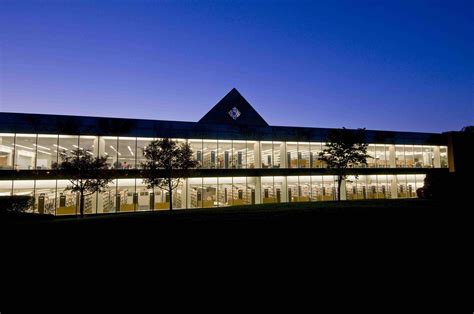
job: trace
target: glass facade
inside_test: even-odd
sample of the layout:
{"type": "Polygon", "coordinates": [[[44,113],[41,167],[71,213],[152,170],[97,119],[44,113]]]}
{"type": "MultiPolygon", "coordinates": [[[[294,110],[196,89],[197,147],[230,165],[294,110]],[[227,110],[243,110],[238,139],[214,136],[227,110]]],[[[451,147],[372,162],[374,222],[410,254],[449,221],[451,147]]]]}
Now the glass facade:
{"type": "MultiPolygon", "coordinates": [[[[179,209],[209,207],[221,207],[242,205],[289,202],[333,201],[337,199],[337,177],[330,175],[314,175],[310,176],[280,176],[189,178],[181,180],[180,184],[173,192],[173,208],[179,209]]],[[[116,179],[109,186],[107,191],[86,196],[84,202],[85,214],[164,210],[169,209],[170,198],[167,191],[159,189],[148,189],[141,178],[131,179],[116,179]]],[[[71,183],[67,180],[0,180],[0,195],[27,195],[34,196],[34,204],[30,211],[41,213],[59,215],[76,215],[79,211],[80,196],[66,188],[71,183]]],[[[407,175],[368,175],[350,176],[345,184],[345,197],[350,200],[357,199],[375,199],[408,198],[416,197],[416,189],[423,186],[425,175],[419,174],[407,175]]]]}
{"type": "MultiPolygon", "coordinates": [[[[16,170],[51,169],[56,162],[61,161],[61,156],[74,149],[85,149],[95,156],[107,156],[107,161],[109,168],[120,169],[135,169],[140,168],[145,159],[143,152],[147,145],[157,138],[101,136],[53,135],[45,134],[10,134],[0,133],[0,170],[16,170]]],[[[283,168],[323,168],[327,166],[318,158],[318,153],[322,151],[325,147],[324,143],[314,142],[253,141],[237,140],[188,139],[173,139],[179,143],[188,142],[193,150],[193,156],[199,163],[198,168],[211,169],[283,168]]],[[[369,144],[368,149],[368,168],[448,168],[447,146],[369,144]]]]}
{"type": "MultiPolygon", "coordinates": [[[[335,200],[337,196],[337,178],[332,175],[311,175],[306,175],[253,177],[249,176],[223,177],[192,177],[182,181],[173,194],[173,208],[184,208],[216,207],[266,203],[321,201],[335,200]]],[[[106,156],[109,169],[140,169],[145,159],[143,151],[156,138],[109,136],[0,133],[0,170],[51,170],[57,162],[61,162],[61,157],[74,149],[88,150],[92,156],[106,156]]],[[[198,161],[198,169],[270,169],[282,168],[317,169],[327,167],[317,155],[326,147],[323,142],[291,141],[262,141],[206,139],[173,139],[181,143],[189,143],[193,152],[193,158],[198,161]]],[[[148,189],[141,178],[116,178],[104,192],[85,196],[85,214],[159,210],[169,209],[170,201],[169,192],[159,189],[148,189]]],[[[73,215],[79,212],[79,196],[66,188],[71,183],[67,180],[0,180],[0,195],[32,195],[35,200],[32,212],[60,215],[73,215]]],[[[448,146],[388,144],[370,143],[368,149],[369,156],[368,168],[448,168],[448,146]]],[[[416,198],[416,189],[423,185],[424,174],[373,174],[369,175],[350,176],[341,189],[341,193],[346,199],[416,198]]]]}

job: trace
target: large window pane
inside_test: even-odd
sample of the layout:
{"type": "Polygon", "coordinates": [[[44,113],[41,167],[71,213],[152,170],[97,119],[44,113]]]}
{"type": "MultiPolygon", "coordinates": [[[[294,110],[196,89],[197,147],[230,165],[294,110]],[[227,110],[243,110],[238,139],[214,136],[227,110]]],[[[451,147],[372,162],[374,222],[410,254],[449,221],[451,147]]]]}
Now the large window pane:
{"type": "Polygon", "coordinates": [[[118,207],[120,212],[132,212],[137,210],[138,206],[138,196],[135,190],[135,179],[118,179],[118,185],[115,203],[117,209],[118,207]]]}
{"type": "Polygon", "coordinates": [[[298,160],[299,168],[310,168],[310,150],[309,143],[303,142],[299,142],[298,145],[298,160]]]}
{"type": "Polygon", "coordinates": [[[233,152],[232,145],[232,141],[230,140],[219,140],[218,143],[218,168],[223,169],[235,168],[234,167],[232,160],[233,152]]]}
{"type": "Polygon", "coordinates": [[[203,144],[202,140],[194,139],[190,139],[188,142],[193,152],[193,159],[197,161],[198,162],[198,166],[197,164],[196,168],[201,168],[203,165],[203,144]]]}
{"type": "Polygon", "coordinates": [[[246,160],[247,164],[247,168],[256,168],[260,166],[261,165],[257,164],[256,158],[258,158],[259,144],[259,142],[255,141],[247,141],[247,155],[246,160]]]}
{"type": "Polygon", "coordinates": [[[423,167],[423,150],[422,146],[414,146],[414,166],[415,168],[419,168],[423,167]]]}
{"type": "Polygon", "coordinates": [[[246,185],[246,177],[234,177],[232,183],[232,205],[239,205],[250,204],[250,202],[248,202],[247,190],[246,185]]]}
{"type": "Polygon", "coordinates": [[[375,168],[377,163],[376,162],[376,148],[374,144],[369,144],[368,147],[367,152],[370,157],[368,158],[367,159],[367,163],[369,168],[375,168]]]}
{"type": "Polygon", "coordinates": [[[79,142],[79,138],[78,136],[66,135],[59,135],[59,145],[53,144],[56,148],[55,152],[59,153],[58,154],[58,162],[62,162],[64,157],[69,154],[73,150],[78,149],[79,142]]]}
{"type": "Polygon", "coordinates": [[[0,183],[0,196],[8,196],[12,195],[13,181],[11,180],[1,180],[0,183]]]}
{"type": "Polygon", "coordinates": [[[51,169],[57,162],[58,153],[57,151],[58,139],[58,135],[39,134],[37,138],[37,144],[35,145],[37,148],[37,154],[36,169],[51,169]]]}
{"type": "Polygon", "coordinates": [[[203,193],[202,197],[203,201],[203,207],[213,207],[218,206],[217,195],[217,191],[218,185],[217,178],[203,178],[203,193]]]}
{"type": "MultiPolygon", "coordinates": [[[[35,181],[33,180],[15,180],[13,183],[13,195],[25,196],[29,196],[33,197],[34,195],[35,181]]],[[[32,212],[34,208],[32,207],[27,209],[28,212],[32,212]]]]}
{"type": "Polygon", "coordinates": [[[284,167],[284,164],[282,164],[284,153],[285,155],[285,144],[284,142],[280,142],[277,141],[273,142],[273,168],[277,168],[284,167]]]}
{"type": "Polygon", "coordinates": [[[36,154],[36,134],[16,134],[15,145],[15,169],[22,169],[31,170],[35,168],[36,154]]]}
{"type": "Polygon", "coordinates": [[[408,168],[412,168],[415,166],[414,155],[413,146],[411,145],[405,145],[405,157],[406,167],[408,168]]]}
{"type": "Polygon", "coordinates": [[[440,146],[440,163],[442,168],[447,168],[448,166],[447,148],[446,146],[440,146]]]}
{"type": "Polygon", "coordinates": [[[115,201],[117,185],[117,178],[110,183],[109,184],[107,189],[98,196],[98,201],[97,212],[100,213],[113,213],[117,211],[115,205],[115,201]]]}
{"type": "Polygon", "coordinates": [[[399,168],[403,168],[407,165],[405,165],[405,160],[404,145],[395,145],[395,153],[396,167],[399,168]]]}
{"type": "Polygon", "coordinates": [[[136,168],[142,168],[141,165],[146,162],[146,158],[144,155],[144,149],[155,139],[151,138],[145,138],[139,137],[135,140],[137,140],[137,145],[136,156],[137,154],[136,168]]]}
{"type": "Polygon", "coordinates": [[[136,152],[136,138],[132,137],[119,137],[118,150],[118,159],[121,169],[131,169],[135,168],[136,152]]]}
{"type": "Polygon", "coordinates": [[[287,154],[287,158],[288,168],[298,168],[298,146],[297,142],[287,142],[287,150],[286,148],[287,154]]]}
{"type": "Polygon", "coordinates": [[[14,138],[15,138],[14,134],[10,134],[0,133],[0,170],[5,169],[5,170],[9,170],[13,169],[14,149],[14,138]]]}
{"type": "Polygon", "coordinates": [[[66,188],[71,185],[70,180],[57,180],[56,207],[56,215],[75,215],[79,213],[79,201],[80,197],[78,193],[72,192],[66,188]]]}
{"type": "Polygon", "coordinates": [[[232,178],[230,177],[220,177],[222,178],[218,178],[219,187],[218,188],[218,206],[229,206],[233,205],[233,191],[232,178]]]}
{"type": "Polygon", "coordinates": [[[188,178],[187,180],[189,195],[190,193],[189,200],[190,204],[189,205],[190,208],[199,208],[203,207],[203,186],[202,188],[203,179],[201,178],[188,178]]]}
{"type": "Polygon", "coordinates": [[[42,214],[55,214],[55,210],[56,204],[55,205],[56,197],[56,180],[37,180],[35,190],[35,212],[42,214]]]}
{"type": "Polygon", "coordinates": [[[109,168],[119,169],[121,168],[121,164],[118,160],[118,156],[119,157],[117,148],[118,146],[118,137],[105,136],[104,137],[100,137],[99,142],[99,154],[102,156],[106,156],[107,158],[107,163],[109,168]]]}
{"type": "Polygon", "coordinates": [[[432,146],[423,146],[423,164],[425,168],[433,168],[434,166],[434,147],[432,146]]]}
{"type": "Polygon", "coordinates": [[[310,155],[311,163],[311,167],[314,168],[321,168],[324,166],[322,161],[319,158],[319,154],[322,150],[322,143],[311,142],[310,144],[311,156],[310,155]]]}
{"type": "Polygon", "coordinates": [[[247,164],[247,149],[246,142],[244,141],[233,141],[233,154],[234,152],[233,161],[233,168],[239,169],[246,168],[247,164]]]}
{"type": "Polygon", "coordinates": [[[273,166],[273,146],[272,142],[262,141],[261,144],[261,158],[262,168],[272,168],[273,166]]]}
{"type": "Polygon", "coordinates": [[[261,177],[261,183],[262,203],[276,203],[277,199],[276,197],[276,193],[274,191],[273,177],[272,176],[268,176],[266,177],[261,177]]]}
{"type": "Polygon", "coordinates": [[[203,168],[209,169],[213,169],[217,168],[218,165],[217,160],[217,140],[203,140],[203,168]]]}
{"type": "Polygon", "coordinates": [[[256,189],[257,183],[257,178],[255,177],[247,177],[246,180],[247,191],[246,198],[246,203],[249,204],[259,204],[260,202],[260,197],[257,193],[256,189]]]}
{"type": "Polygon", "coordinates": [[[311,197],[311,180],[310,176],[299,176],[298,197],[298,201],[303,202],[310,201],[311,197]]]}
{"type": "MultiPolygon", "coordinates": [[[[376,166],[379,168],[384,168],[388,167],[388,159],[386,155],[386,146],[382,144],[376,144],[375,146],[376,166]]],[[[388,146],[387,148],[387,154],[388,152],[388,146]]]]}

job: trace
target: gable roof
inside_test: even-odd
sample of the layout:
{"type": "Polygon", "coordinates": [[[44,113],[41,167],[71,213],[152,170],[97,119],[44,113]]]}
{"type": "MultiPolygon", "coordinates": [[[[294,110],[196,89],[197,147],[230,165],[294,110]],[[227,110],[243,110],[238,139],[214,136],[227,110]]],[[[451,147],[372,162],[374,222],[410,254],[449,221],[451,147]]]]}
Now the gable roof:
{"type": "Polygon", "coordinates": [[[234,88],[223,98],[207,113],[198,121],[198,123],[213,124],[245,125],[260,126],[269,126],[268,124],[243,96],[234,88]]]}

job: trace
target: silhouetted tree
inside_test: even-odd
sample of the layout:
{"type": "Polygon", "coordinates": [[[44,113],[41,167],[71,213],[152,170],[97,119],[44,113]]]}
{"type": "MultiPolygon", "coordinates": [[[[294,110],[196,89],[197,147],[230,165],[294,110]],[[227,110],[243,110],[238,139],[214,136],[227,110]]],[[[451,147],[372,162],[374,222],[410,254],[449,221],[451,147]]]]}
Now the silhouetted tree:
{"type": "Polygon", "coordinates": [[[343,180],[347,179],[347,168],[354,167],[360,164],[367,165],[367,158],[371,158],[367,153],[367,149],[368,145],[365,138],[365,129],[349,130],[343,127],[342,129],[338,129],[332,130],[328,133],[326,141],[326,148],[318,154],[319,158],[327,163],[327,167],[335,170],[338,177],[338,186],[337,199],[340,200],[341,196],[340,188],[343,180]]]}
{"type": "Polygon", "coordinates": [[[142,168],[143,182],[150,188],[158,187],[169,192],[170,211],[173,207],[172,191],[178,186],[180,181],[184,176],[186,171],[197,166],[198,162],[192,158],[192,150],[189,144],[186,143],[180,144],[167,138],[151,142],[143,151],[146,161],[141,164],[142,168]]]}
{"type": "Polygon", "coordinates": [[[61,154],[61,162],[54,166],[55,169],[63,171],[68,177],[71,184],[66,189],[80,194],[80,216],[84,217],[84,197],[92,194],[96,192],[102,192],[107,188],[113,177],[112,172],[108,168],[106,161],[107,157],[103,156],[95,157],[91,151],[78,148],[67,153],[61,154]]]}

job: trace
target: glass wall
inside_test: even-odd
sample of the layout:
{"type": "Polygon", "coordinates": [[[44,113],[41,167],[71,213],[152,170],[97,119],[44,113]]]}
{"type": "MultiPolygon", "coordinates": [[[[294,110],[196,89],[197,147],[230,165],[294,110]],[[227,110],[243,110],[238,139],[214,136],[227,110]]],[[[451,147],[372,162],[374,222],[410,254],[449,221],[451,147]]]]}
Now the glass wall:
{"type": "Polygon", "coordinates": [[[0,170],[9,170],[13,169],[14,161],[14,152],[15,148],[14,144],[15,138],[15,134],[10,134],[0,133],[0,170]]]}
{"type": "Polygon", "coordinates": [[[439,151],[440,149],[440,162],[441,168],[447,168],[448,166],[447,148],[446,146],[440,146],[439,151]]]}
{"type": "Polygon", "coordinates": [[[137,143],[136,138],[132,137],[118,137],[118,164],[121,169],[134,169],[136,165],[137,151],[137,143]]]}
{"type": "Polygon", "coordinates": [[[234,168],[234,165],[232,161],[233,153],[233,148],[232,141],[230,140],[219,140],[218,143],[218,156],[217,158],[218,168],[223,169],[227,169],[234,168]]]}
{"type": "MultiPolygon", "coordinates": [[[[101,137],[91,136],[32,134],[0,134],[0,169],[17,169],[21,170],[36,169],[51,169],[55,163],[61,161],[61,157],[73,150],[78,148],[90,150],[94,156],[102,155],[108,157],[107,161],[109,168],[120,169],[132,169],[141,167],[141,163],[147,161],[142,151],[155,138],[144,138],[105,136],[101,137]]],[[[198,167],[209,169],[281,168],[323,168],[327,166],[318,158],[318,154],[326,147],[322,142],[247,141],[242,140],[182,139],[172,139],[180,143],[189,143],[193,152],[193,156],[199,163],[198,167]]],[[[368,168],[387,168],[391,167],[404,168],[428,168],[447,167],[447,146],[368,144],[368,168]]]]}
{"type": "Polygon", "coordinates": [[[36,157],[36,142],[37,138],[36,134],[16,134],[15,142],[14,147],[15,145],[15,169],[22,170],[31,170],[35,169],[36,157]]]}
{"type": "Polygon", "coordinates": [[[146,158],[144,155],[144,149],[155,139],[153,138],[147,138],[139,137],[137,138],[136,139],[137,143],[136,144],[137,148],[136,149],[136,157],[137,155],[136,162],[136,168],[141,168],[142,163],[146,162],[146,158]]]}
{"type": "Polygon", "coordinates": [[[218,168],[217,153],[217,148],[218,144],[217,140],[203,140],[203,168],[209,169],[213,169],[218,168]]]}
{"type": "Polygon", "coordinates": [[[57,160],[58,154],[57,150],[58,140],[58,135],[38,134],[36,146],[37,151],[36,169],[52,169],[53,166],[57,164],[57,160]]]}
{"type": "Polygon", "coordinates": [[[56,203],[56,180],[37,180],[35,188],[35,212],[42,214],[55,214],[56,203]]]}
{"type": "Polygon", "coordinates": [[[273,166],[273,146],[272,142],[265,141],[261,141],[261,161],[262,165],[261,168],[272,168],[273,166]]]}
{"type": "Polygon", "coordinates": [[[196,167],[197,168],[201,168],[203,165],[203,141],[201,140],[191,139],[187,142],[190,146],[193,153],[193,159],[197,161],[198,163],[196,167]]]}

